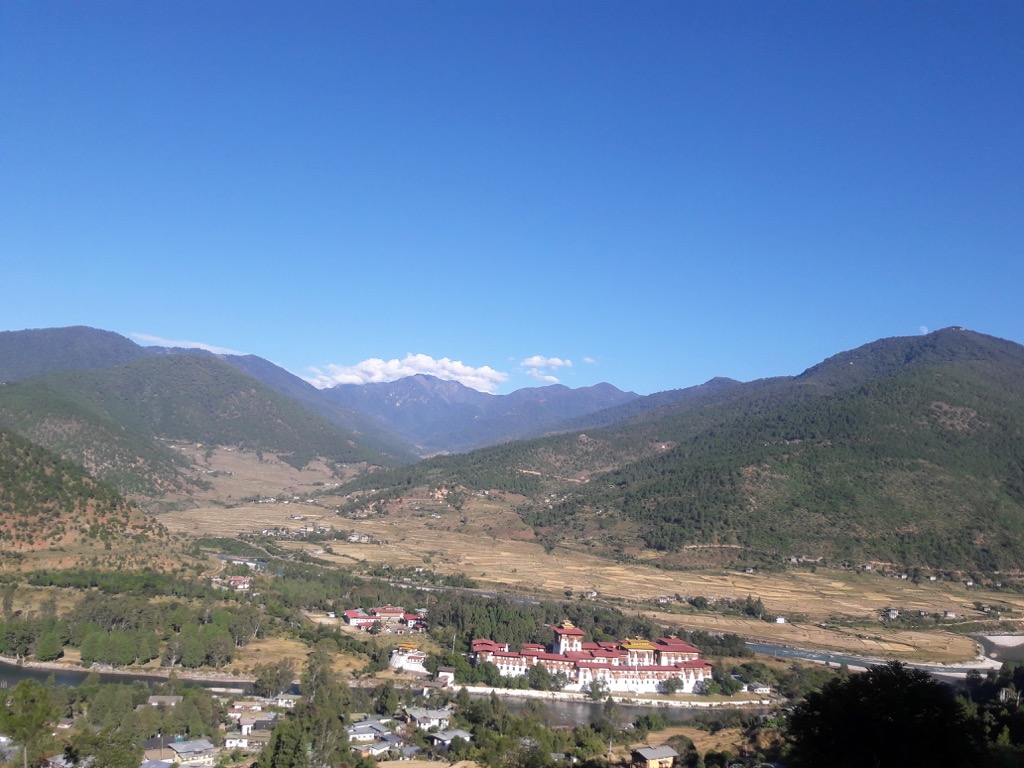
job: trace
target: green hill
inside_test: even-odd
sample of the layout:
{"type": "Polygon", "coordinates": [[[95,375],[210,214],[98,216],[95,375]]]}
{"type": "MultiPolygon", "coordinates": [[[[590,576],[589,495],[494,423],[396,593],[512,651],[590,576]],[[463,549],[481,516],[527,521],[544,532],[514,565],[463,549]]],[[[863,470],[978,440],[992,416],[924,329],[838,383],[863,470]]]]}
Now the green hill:
{"type": "Polygon", "coordinates": [[[434,460],[366,480],[381,489],[386,476],[399,489],[421,484],[460,484],[472,489],[496,488],[529,496],[519,510],[544,541],[583,542],[627,558],[655,549],[664,565],[687,565],[697,548],[720,548],[723,557],[773,562],[792,556],[845,560],[889,561],[906,565],[1016,570],[1024,563],[1024,346],[960,329],[947,329],[923,336],[882,340],[833,357],[799,375],[710,389],[640,413],[617,425],[434,460]]]}
{"type": "Polygon", "coordinates": [[[0,332],[0,382],[12,382],[60,370],[104,368],[133,361],[148,355],[147,349],[116,333],[82,326],[39,329],[0,332]]]}
{"type": "Polygon", "coordinates": [[[338,462],[381,461],[387,457],[358,443],[355,437],[216,357],[190,354],[166,354],[98,370],[63,371],[0,387],[0,426],[16,431],[82,465],[124,489],[151,492],[183,487],[185,464],[176,453],[159,441],[167,439],[277,453],[298,467],[319,456],[338,462]]]}
{"type": "Polygon", "coordinates": [[[86,474],[82,468],[11,432],[0,429],[0,568],[64,567],[88,563],[111,565],[131,564],[148,568],[179,567],[183,558],[180,547],[160,524],[126,501],[116,490],[86,474]]]}

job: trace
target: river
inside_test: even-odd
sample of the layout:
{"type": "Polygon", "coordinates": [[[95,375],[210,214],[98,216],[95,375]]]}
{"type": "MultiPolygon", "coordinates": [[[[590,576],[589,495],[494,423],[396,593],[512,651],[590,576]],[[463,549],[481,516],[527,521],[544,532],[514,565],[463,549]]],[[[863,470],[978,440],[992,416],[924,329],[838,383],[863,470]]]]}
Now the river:
{"type": "MultiPolygon", "coordinates": [[[[544,700],[535,700],[542,705],[546,714],[545,720],[553,726],[572,726],[596,722],[604,716],[604,702],[544,700]]],[[[30,678],[44,683],[52,677],[58,685],[79,686],[91,672],[83,669],[52,670],[0,662],[0,687],[11,687],[30,678]]],[[[741,708],[705,710],[617,704],[617,721],[632,722],[642,715],[657,711],[667,722],[686,722],[698,717],[711,720],[727,716],[741,708]]],[[[185,686],[201,685],[215,691],[246,693],[251,690],[251,684],[221,680],[204,680],[179,678],[185,686]]],[[[99,672],[101,682],[130,684],[138,680],[152,686],[166,681],[166,677],[99,672]]],[[[517,713],[523,711],[530,699],[504,695],[501,699],[510,712],[517,713]]],[[[745,714],[757,714],[765,712],[766,708],[753,709],[743,708],[745,714]]]]}
{"type": "MultiPolygon", "coordinates": [[[[754,652],[779,658],[787,658],[833,665],[838,666],[844,664],[852,668],[866,668],[887,663],[891,659],[865,657],[758,643],[746,642],[747,647],[754,652]]],[[[989,658],[991,643],[987,648],[983,639],[976,638],[985,650],[985,659],[959,664],[946,665],[933,663],[923,663],[905,662],[906,666],[923,670],[931,674],[946,677],[962,677],[972,670],[984,672],[987,668],[998,668],[1002,663],[989,658]]],[[[1018,651],[1024,660],[1024,647],[1018,651]]]]}
{"type": "MultiPolygon", "coordinates": [[[[79,686],[91,672],[90,670],[69,668],[57,670],[35,667],[28,667],[0,661],[0,687],[12,687],[24,680],[32,679],[43,682],[52,678],[57,685],[79,686]]],[[[251,684],[242,681],[183,678],[178,679],[186,686],[201,686],[214,690],[218,689],[244,693],[251,690],[251,684]]],[[[105,683],[131,683],[141,681],[152,687],[168,681],[166,676],[99,672],[100,682],[105,683]]]]}

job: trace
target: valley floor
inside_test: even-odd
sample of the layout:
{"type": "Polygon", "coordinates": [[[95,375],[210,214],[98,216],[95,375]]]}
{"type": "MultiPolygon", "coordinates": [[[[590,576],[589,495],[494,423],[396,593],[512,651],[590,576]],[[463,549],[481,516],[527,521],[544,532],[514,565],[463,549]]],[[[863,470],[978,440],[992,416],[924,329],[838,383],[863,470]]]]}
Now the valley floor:
{"type": "MultiPolygon", "coordinates": [[[[976,607],[982,603],[1000,606],[1003,615],[1024,616],[1024,597],[1012,592],[991,592],[955,581],[915,582],[863,571],[799,568],[775,572],[717,569],[670,571],[639,563],[620,563],[588,553],[584,542],[578,548],[558,547],[546,553],[512,510],[517,500],[497,495],[473,498],[457,511],[437,498],[410,498],[389,506],[385,514],[349,519],[334,513],[343,500],[320,495],[332,482],[323,467],[300,472],[266,460],[256,465],[238,452],[218,452],[210,459],[213,487],[192,500],[193,505],[160,513],[159,520],[173,531],[202,536],[231,536],[277,527],[296,530],[307,525],[364,535],[370,543],[280,541],[281,546],[301,550],[335,565],[384,564],[394,567],[422,567],[441,574],[463,574],[486,589],[545,599],[576,599],[588,592],[627,611],[647,614],[667,626],[735,633],[755,641],[839,651],[874,657],[947,662],[974,660],[978,651],[974,639],[956,631],[958,624],[991,618],[976,607]],[[769,612],[786,618],[785,624],[692,609],[676,596],[743,599],[749,595],[761,599],[769,612]],[[898,608],[905,615],[954,613],[957,619],[914,628],[879,621],[886,608],[898,608]],[[240,499],[276,496],[278,502],[244,502],[240,499]]],[[[1017,632],[1017,624],[1006,620],[1004,633],[1017,632]]]]}

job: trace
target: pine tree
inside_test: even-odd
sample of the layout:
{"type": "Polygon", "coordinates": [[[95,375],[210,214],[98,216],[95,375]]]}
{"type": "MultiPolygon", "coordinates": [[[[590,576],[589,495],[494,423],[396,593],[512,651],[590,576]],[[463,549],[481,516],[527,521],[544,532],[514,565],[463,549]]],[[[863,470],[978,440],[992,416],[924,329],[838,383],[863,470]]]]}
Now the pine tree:
{"type": "Polygon", "coordinates": [[[38,756],[40,749],[51,737],[50,725],[56,720],[59,714],[55,705],[53,691],[37,681],[29,679],[21,682],[12,690],[6,702],[6,706],[0,707],[0,731],[10,736],[14,742],[21,747],[24,767],[28,768],[30,757],[38,756]]]}
{"type": "Polygon", "coordinates": [[[294,719],[288,718],[278,724],[273,730],[270,740],[261,753],[257,764],[258,768],[309,768],[309,752],[307,739],[301,727],[294,719]]]}

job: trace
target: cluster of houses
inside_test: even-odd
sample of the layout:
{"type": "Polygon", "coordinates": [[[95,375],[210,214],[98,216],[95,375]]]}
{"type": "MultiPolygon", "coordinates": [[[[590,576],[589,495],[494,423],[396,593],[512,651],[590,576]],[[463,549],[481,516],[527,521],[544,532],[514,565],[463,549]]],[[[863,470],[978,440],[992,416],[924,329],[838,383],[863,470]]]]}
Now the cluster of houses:
{"type": "Polygon", "coordinates": [[[219,577],[215,576],[211,578],[211,585],[216,589],[221,589],[238,592],[247,592],[251,590],[252,580],[250,576],[245,576],[233,575],[235,576],[219,577]]]}
{"type": "Polygon", "coordinates": [[[450,707],[434,709],[415,707],[406,707],[398,718],[383,717],[369,718],[353,723],[348,729],[348,738],[352,750],[365,757],[388,757],[396,759],[411,759],[420,752],[420,747],[410,743],[410,736],[417,731],[423,732],[428,741],[438,748],[449,749],[455,739],[472,742],[472,734],[464,730],[451,727],[453,712],[450,707]]]}
{"type": "Polygon", "coordinates": [[[608,692],[654,693],[664,689],[668,680],[679,681],[671,684],[677,692],[689,693],[699,690],[703,683],[711,679],[713,667],[701,658],[697,648],[675,637],[665,637],[652,641],[641,639],[628,639],[616,642],[584,642],[584,632],[567,621],[553,628],[557,640],[550,649],[540,644],[523,644],[518,652],[509,650],[509,646],[486,639],[473,640],[472,647],[473,663],[493,663],[504,677],[526,676],[534,666],[543,665],[552,676],[561,673],[566,681],[563,689],[567,691],[588,691],[601,684],[608,692]]]}
{"type": "Polygon", "coordinates": [[[372,629],[375,625],[384,632],[403,634],[410,631],[421,632],[427,630],[426,613],[423,609],[411,612],[400,606],[385,605],[370,609],[366,612],[362,609],[351,609],[343,612],[343,618],[346,624],[361,629],[367,630],[372,629]]]}
{"type": "MultiPolygon", "coordinates": [[[[330,526],[306,524],[295,528],[291,528],[279,526],[261,529],[253,533],[252,536],[285,539],[294,539],[301,540],[311,536],[318,536],[331,537],[334,533],[334,528],[330,526]]],[[[292,516],[292,519],[301,520],[302,517],[292,516]]]]}
{"type": "MultiPolygon", "coordinates": [[[[224,735],[223,744],[218,747],[208,739],[178,740],[163,738],[150,739],[144,742],[144,761],[141,768],[169,768],[173,765],[188,767],[213,766],[224,752],[239,749],[245,751],[258,751],[269,741],[271,733],[281,716],[279,710],[293,708],[300,697],[292,694],[282,694],[273,699],[245,699],[231,702],[227,713],[233,724],[224,735]]],[[[181,703],[183,697],[172,695],[155,695],[149,697],[147,704],[154,707],[173,707],[181,703]]]]}

